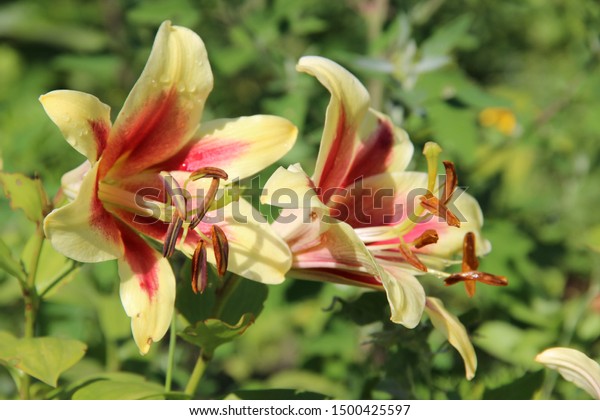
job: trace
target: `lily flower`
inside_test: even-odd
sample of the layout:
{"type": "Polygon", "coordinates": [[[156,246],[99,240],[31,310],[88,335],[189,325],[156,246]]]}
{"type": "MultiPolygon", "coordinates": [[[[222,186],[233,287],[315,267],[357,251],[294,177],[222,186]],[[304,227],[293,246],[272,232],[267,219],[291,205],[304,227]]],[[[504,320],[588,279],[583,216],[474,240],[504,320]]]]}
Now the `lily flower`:
{"type": "MultiPolygon", "coordinates": [[[[428,173],[405,171],[413,156],[414,148],[406,132],[395,126],[388,117],[369,107],[370,98],[366,89],[353,75],[333,61],[320,57],[302,57],[297,66],[298,70],[313,75],[329,90],[331,97],[326,113],[324,128],[314,174],[311,178],[297,165],[278,169],[265,185],[262,201],[284,209],[272,226],[290,246],[293,256],[291,276],[303,279],[329,281],[385,290],[391,310],[391,321],[413,329],[419,322],[426,307],[426,296],[422,286],[415,276],[428,272],[445,279],[451,275],[438,269],[456,262],[452,258],[461,251],[464,236],[470,231],[480,255],[489,251],[489,243],[481,237],[482,213],[476,200],[456,187],[457,181],[453,164],[445,162],[446,180],[441,188],[436,177],[440,147],[430,142],[425,149],[428,165],[428,173]]],[[[449,340],[465,358],[468,378],[474,371],[474,351],[464,345],[467,340],[449,340]]],[[[467,336],[464,328],[456,318],[449,323],[434,322],[434,326],[446,325],[446,337],[467,336]]]]}
{"type": "Polygon", "coordinates": [[[64,90],[54,91],[39,97],[44,109],[72,146],[87,158],[84,164],[63,176],[63,191],[71,202],[47,215],[44,225],[46,235],[57,250],[70,258],[84,262],[118,261],[121,301],[131,321],[133,336],[142,354],[149,350],[151,343],[161,339],[167,331],[174,311],[175,277],[168,261],[147,240],[166,245],[163,254],[168,256],[176,246],[192,258],[196,245],[202,240],[211,252],[204,252],[208,262],[222,266],[224,256],[227,269],[250,279],[266,283],[282,282],[290,264],[288,248],[248,203],[241,200],[218,206],[210,205],[216,195],[214,180],[222,185],[254,174],[277,160],[289,150],[295,141],[296,129],[289,121],[278,117],[262,115],[200,123],[205,101],[213,86],[213,78],[204,43],[194,31],[165,22],[159,28],[147,64],[113,124],[110,119],[110,108],[94,96],[80,92],[64,90]],[[217,168],[228,175],[229,181],[223,180],[206,168],[217,168]],[[176,185],[184,185],[185,193],[173,193],[176,185]],[[188,218],[188,206],[195,216],[188,218]]]}
{"type": "Polygon", "coordinates": [[[546,349],[535,357],[535,361],[544,365],[549,368],[557,371],[568,381],[572,382],[580,388],[584,390],[595,399],[600,400],[600,364],[593,360],[583,353],[575,349],[560,347],[546,349]]]}

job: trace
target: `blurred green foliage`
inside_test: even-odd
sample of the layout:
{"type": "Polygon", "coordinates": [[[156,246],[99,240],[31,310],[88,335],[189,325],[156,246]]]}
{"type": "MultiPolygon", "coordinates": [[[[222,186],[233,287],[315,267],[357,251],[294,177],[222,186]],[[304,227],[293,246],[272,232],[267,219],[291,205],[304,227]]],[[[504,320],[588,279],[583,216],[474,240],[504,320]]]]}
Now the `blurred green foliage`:
{"type": "MultiPolygon", "coordinates": [[[[476,297],[469,300],[459,288],[442,288],[437,278],[421,278],[429,294],[442,297],[471,333],[480,360],[477,375],[472,382],[465,381],[461,359],[425,319],[414,331],[389,323],[384,295],[352,288],[290,280],[283,285],[268,288],[256,284],[241,286],[257,318],[241,338],[218,349],[199,388],[198,397],[287,398],[298,395],[310,398],[587,398],[583,392],[533,363],[533,356],[548,346],[574,346],[597,360],[600,356],[600,212],[594,207],[600,204],[600,4],[594,0],[512,0],[500,2],[425,0],[352,0],[336,2],[268,0],[166,0],[142,1],[25,0],[0,2],[0,148],[3,170],[38,176],[51,196],[58,190],[61,175],[82,162],[41,109],[37,97],[51,89],[73,89],[92,93],[112,107],[114,118],[146,60],[157,26],[166,19],[195,30],[206,43],[216,82],[204,118],[271,113],[290,118],[300,129],[299,141],[281,164],[300,162],[311,173],[329,97],[316,81],[295,71],[295,62],[303,55],[324,55],[348,67],[369,87],[374,105],[407,129],[418,151],[426,141],[436,140],[459,169],[459,180],[480,202],[486,218],[485,235],[493,242],[493,252],[482,263],[483,270],[508,276],[511,286],[503,289],[480,287],[476,297]],[[297,390],[261,393],[265,389],[297,390]]],[[[41,307],[37,334],[83,341],[88,347],[85,358],[60,377],[58,390],[36,381],[35,395],[58,398],[160,398],[166,369],[167,337],[143,358],[130,337],[129,321],[119,303],[116,264],[106,263],[78,268],[60,288],[53,289],[41,307]]],[[[23,306],[16,277],[33,230],[24,213],[12,210],[4,197],[0,210],[3,265],[0,274],[0,329],[21,336],[23,306]]],[[[206,320],[211,296],[194,297],[187,281],[189,268],[182,260],[178,304],[181,326],[206,320]]],[[[183,389],[198,353],[194,346],[179,339],[173,376],[175,392],[183,389]]],[[[48,247],[41,257],[48,259],[45,289],[70,263],[48,247]]],[[[16,391],[7,370],[0,368],[0,397],[13,398],[16,391]]],[[[417,153],[414,166],[422,170],[425,161],[417,153]]],[[[46,375],[50,384],[58,371],[46,375]]]]}

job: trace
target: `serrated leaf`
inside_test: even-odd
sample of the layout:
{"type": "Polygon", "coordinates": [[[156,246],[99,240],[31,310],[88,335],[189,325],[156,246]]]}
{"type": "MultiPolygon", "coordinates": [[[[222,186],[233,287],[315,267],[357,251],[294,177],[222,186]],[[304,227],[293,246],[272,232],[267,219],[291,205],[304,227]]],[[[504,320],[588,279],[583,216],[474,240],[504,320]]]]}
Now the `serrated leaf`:
{"type": "Polygon", "coordinates": [[[23,210],[27,218],[32,221],[37,223],[41,222],[45,214],[49,209],[49,202],[42,185],[40,179],[31,179],[23,174],[0,172],[0,182],[3,187],[4,193],[10,201],[12,208],[23,210]]]}
{"type": "Polygon", "coordinates": [[[249,326],[254,322],[254,315],[250,313],[245,313],[239,320],[237,324],[233,325],[228,324],[218,319],[209,319],[199,322],[194,326],[187,327],[183,332],[179,333],[180,337],[189,342],[202,348],[206,355],[212,355],[216,349],[221,345],[229,342],[233,340],[238,336],[244,333],[249,326]]]}
{"type": "Polygon", "coordinates": [[[0,238],[0,268],[8,273],[13,276],[21,280],[25,280],[26,275],[18,261],[13,258],[10,248],[6,245],[4,241],[0,238]]]}
{"type": "Polygon", "coordinates": [[[74,365],[84,356],[87,346],[83,343],[77,340],[52,337],[43,337],[20,339],[14,337],[9,334],[0,332],[0,360],[13,367],[17,368],[47,384],[56,387],[59,375],[74,365]]]}
{"type": "Polygon", "coordinates": [[[164,399],[164,387],[155,383],[144,381],[143,378],[139,380],[101,380],[93,382],[80,388],[73,394],[72,399],[77,400],[121,400],[158,399],[164,399]]]}

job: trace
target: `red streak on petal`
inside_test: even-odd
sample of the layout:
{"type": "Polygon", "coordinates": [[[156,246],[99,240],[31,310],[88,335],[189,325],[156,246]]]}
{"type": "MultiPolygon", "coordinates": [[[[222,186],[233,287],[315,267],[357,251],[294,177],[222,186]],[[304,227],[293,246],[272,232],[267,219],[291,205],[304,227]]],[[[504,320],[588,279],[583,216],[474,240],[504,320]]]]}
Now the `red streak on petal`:
{"type": "Polygon", "coordinates": [[[349,185],[361,177],[364,178],[385,172],[391,163],[394,140],[393,128],[389,122],[384,120],[379,120],[377,128],[361,146],[358,151],[351,165],[348,173],[342,186],[349,185]]]}
{"type": "Polygon", "coordinates": [[[118,244],[121,240],[119,229],[113,216],[104,208],[103,204],[98,197],[98,185],[96,181],[94,188],[94,192],[92,200],[90,204],[90,211],[89,224],[91,228],[101,233],[105,237],[107,241],[118,244]]]}
{"type": "Polygon", "coordinates": [[[105,148],[107,143],[110,130],[110,125],[103,121],[97,120],[88,120],[88,123],[93,131],[96,142],[97,160],[101,156],[105,148]]]}
{"type": "MultiPolygon", "coordinates": [[[[359,285],[363,284],[366,285],[382,287],[382,283],[378,280],[372,275],[366,273],[362,273],[338,269],[332,268],[321,268],[317,269],[310,269],[306,271],[314,274],[325,273],[337,277],[341,279],[348,280],[359,285]]],[[[294,273],[299,274],[299,278],[303,277],[301,276],[301,270],[295,270],[294,273]]],[[[343,280],[340,280],[340,283],[343,283],[343,280]]]]}
{"type": "Polygon", "coordinates": [[[146,244],[142,238],[126,226],[122,226],[121,233],[125,247],[125,253],[124,257],[131,270],[137,278],[140,287],[148,296],[151,301],[154,298],[159,288],[159,281],[158,277],[159,273],[158,263],[160,256],[157,251],[153,250],[150,246],[146,244]]]}
{"type": "Polygon", "coordinates": [[[340,104],[340,112],[335,135],[330,148],[327,152],[326,160],[319,178],[319,193],[323,202],[327,203],[337,187],[343,187],[342,183],[348,170],[348,163],[353,152],[353,148],[352,139],[354,135],[354,131],[347,125],[345,109],[340,104]]]}
{"type": "Polygon", "coordinates": [[[133,115],[113,129],[106,148],[100,170],[101,180],[119,160],[119,164],[114,178],[120,178],[135,174],[166,160],[179,152],[186,142],[185,136],[190,128],[189,112],[177,106],[178,92],[173,88],[151,99],[133,115]]]}
{"type": "Polygon", "coordinates": [[[247,152],[251,146],[247,140],[239,139],[228,139],[212,137],[203,137],[202,139],[190,142],[191,146],[184,149],[164,164],[165,170],[176,170],[180,171],[193,172],[208,166],[217,167],[225,170],[230,167],[234,161],[247,152]]]}

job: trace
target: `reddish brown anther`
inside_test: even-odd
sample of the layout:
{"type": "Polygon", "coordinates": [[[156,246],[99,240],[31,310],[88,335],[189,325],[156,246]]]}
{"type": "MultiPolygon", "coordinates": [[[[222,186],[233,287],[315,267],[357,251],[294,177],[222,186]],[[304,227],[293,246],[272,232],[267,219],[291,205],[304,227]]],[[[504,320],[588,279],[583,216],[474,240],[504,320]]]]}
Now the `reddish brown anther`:
{"type": "Polygon", "coordinates": [[[206,243],[201,239],[196,246],[192,259],[192,280],[191,284],[193,292],[197,294],[198,292],[203,293],[207,286],[208,281],[207,262],[206,243]]]}
{"type": "Polygon", "coordinates": [[[429,193],[428,195],[420,196],[419,198],[424,209],[428,211],[432,214],[441,218],[446,221],[449,226],[460,227],[460,220],[436,197],[429,193]]]}
{"type": "Polygon", "coordinates": [[[413,246],[418,249],[419,249],[428,245],[437,243],[439,239],[439,234],[433,229],[427,229],[417,238],[413,242],[413,246]]]}
{"type": "Polygon", "coordinates": [[[443,204],[447,204],[455,190],[458,184],[458,181],[454,164],[450,161],[443,161],[445,169],[446,176],[445,181],[445,185],[443,195],[441,201],[443,204]]]}
{"type": "Polygon", "coordinates": [[[169,225],[166,234],[162,252],[163,257],[169,258],[173,255],[178,238],[182,228],[183,223],[183,219],[180,218],[177,211],[173,215],[173,220],[169,225]]]}
{"type": "Polygon", "coordinates": [[[189,229],[194,229],[202,220],[212,204],[216,196],[217,191],[219,184],[219,178],[212,178],[209,188],[203,198],[202,204],[198,208],[190,223],[189,229]]]}
{"type": "Polygon", "coordinates": [[[211,237],[215,256],[216,265],[219,276],[223,276],[227,270],[229,249],[228,241],[222,229],[217,225],[212,225],[211,237]]]}
{"type": "Polygon", "coordinates": [[[475,236],[473,232],[469,232],[464,236],[463,248],[462,273],[453,274],[444,280],[445,285],[449,286],[460,282],[464,282],[466,291],[469,297],[473,297],[476,290],[476,282],[480,282],[486,284],[494,286],[508,286],[508,281],[505,277],[477,271],[479,264],[476,254],[475,245],[475,236]]]}
{"type": "Polygon", "coordinates": [[[399,248],[400,252],[406,261],[408,263],[419,270],[424,272],[428,271],[426,266],[418,258],[407,245],[403,242],[401,242],[399,248]]]}
{"type": "Polygon", "coordinates": [[[206,177],[216,178],[224,180],[228,180],[228,174],[223,170],[219,168],[215,167],[203,167],[193,172],[189,177],[190,181],[195,181],[202,178],[208,178],[206,177]]]}

